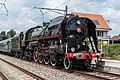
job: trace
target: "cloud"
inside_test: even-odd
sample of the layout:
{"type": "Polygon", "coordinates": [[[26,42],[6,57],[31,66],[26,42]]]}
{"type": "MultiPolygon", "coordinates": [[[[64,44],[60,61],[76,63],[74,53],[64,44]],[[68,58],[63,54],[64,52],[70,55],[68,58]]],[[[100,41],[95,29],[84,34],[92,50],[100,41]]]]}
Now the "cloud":
{"type": "Polygon", "coordinates": [[[0,30],[3,31],[9,31],[11,29],[17,30],[19,33],[19,31],[23,31],[28,29],[37,25],[37,23],[36,23],[30,19],[26,18],[24,18],[20,20],[18,19],[11,19],[4,21],[0,21],[0,25],[1,23],[0,27],[1,25],[0,30]]]}
{"type": "Polygon", "coordinates": [[[109,24],[109,25],[112,29],[112,31],[110,31],[110,35],[113,35],[111,36],[116,35],[120,34],[120,26],[119,28],[120,22],[120,16],[119,18],[120,14],[120,10],[116,10],[113,8],[105,8],[101,11],[100,15],[101,13],[105,19],[110,21],[109,24]]]}
{"type": "Polygon", "coordinates": [[[120,21],[120,16],[119,18],[120,14],[120,9],[118,8],[120,8],[118,4],[119,2],[120,1],[116,2],[115,0],[97,0],[93,1],[89,2],[91,3],[81,4],[87,2],[87,1],[80,2],[82,3],[79,5],[75,7],[71,8],[70,12],[71,11],[75,11],[83,13],[90,13],[99,14],[103,16],[105,20],[109,20],[110,21],[109,26],[113,29],[109,32],[109,36],[110,34],[112,36],[120,34],[120,27],[119,29],[120,21]]]}
{"type": "MultiPolygon", "coordinates": [[[[22,0],[7,0],[6,2],[6,6],[9,12],[9,15],[7,16],[1,16],[0,14],[0,30],[7,30],[14,29],[18,31],[19,32],[28,29],[37,25],[39,25],[44,21],[48,21],[56,16],[58,16],[58,14],[48,11],[47,10],[47,14],[44,15],[44,19],[40,11],[36,9],[31,9],[36,6],[39,7],[54,8],[56,7],[60,9],[65,9],[66,4],[68,7],[68,13],[71,13],[73,11],[84,13],[91,13],[98,14],[102,15],[105,19],[106,20],[110,20],[110,22],[109,24],[112,29],[112,31],[110,31],[110,35],[115,35],[120,34],[120,27],[119,29],[120,21],[120,9],[119,5],[120,1],[110,0],[83,0],[71,0],[65,4],[60,6],[59,5],[68,0],[46,0],[48,1],[40,0],[22,0]],[[72,7],[70,7],[76,5],[79,4],[78,6],[72,7]],[[44,1],[44,3],[40,4],[40,3],[44,1]],[[29,13],[26,15],[24,14],[29,13]]],[[[46,10],[42,10],[44,14],[46,11],[46,10]]],[[[4,2],[4,0],[0,0],[0,2],[4,2]]],[[[1,10],[0,12],[2,12],[1,10]]]]}

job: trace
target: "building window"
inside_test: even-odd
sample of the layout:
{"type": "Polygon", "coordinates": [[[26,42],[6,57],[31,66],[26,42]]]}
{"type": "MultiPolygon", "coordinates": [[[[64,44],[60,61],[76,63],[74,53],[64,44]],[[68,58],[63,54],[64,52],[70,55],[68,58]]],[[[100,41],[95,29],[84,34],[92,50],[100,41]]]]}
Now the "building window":
{"type": "Polygon", "coordinates": [[[102,30],[101,35],[103,38],[103,32],[102,30]]]}
{"type": "Polygon", "coordinates": [[[99,20],[91,20],[93,21],[95,25],[100,25],[98,21],[99,20]]]}
{"type": "Polygon", "coordinates": [[[98,30],[97,32],[97,36],[100,36],[100,32],[98,30]]]}
{"type": "Polygon", "coordinates": [[[97,36],[101,37],[105,36],[104,35],[103,31],[97,31],[97,36]]]}

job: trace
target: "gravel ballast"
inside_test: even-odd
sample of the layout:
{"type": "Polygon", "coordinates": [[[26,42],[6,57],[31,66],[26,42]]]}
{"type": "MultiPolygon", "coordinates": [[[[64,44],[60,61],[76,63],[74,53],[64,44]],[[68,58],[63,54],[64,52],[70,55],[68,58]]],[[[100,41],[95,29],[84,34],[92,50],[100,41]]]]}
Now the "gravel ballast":
{"type": "MultiPolygon", "coordinates": [[[[43,65],[41,65],[34,63],[30,62],[15,58],[11,57],[9,57],[5,55],[0,54],[0,58],[4,59],[10,62],[16,64],[14,65],[18,65],[18,66],[27,70],[31,72],[44,78],[47,80],[88,80],[89,78],[89,80],[91,79],[89,77],[81,76],[83,75],[79,76],[69,73],[65,72],[55,69],[50,68],[43,65]]],[[[9,75],[10,74],[14,75],[18,74],[18,71],[13,72],[5,73],[9,75]]],[[[6,69],[4,68],[3,67],[7,64],[4,63],[5,65],[0,65],[0,69],[6,69]]],[[[9,69],[5,71],[7,71],[11,68],[9,67],[5,67],[9,69]]],[[[94,80],[92,78],[91,80],[94,80]]],[[[25,80],[27,79],[22,79],[25,80]]],[[[34,79],[29,79],[32,80],[34,79]]],[[[4,62],[2,62],[0,62],[2,63],[4,62]]],[[[18,78],[17,80],[19,80],[18,78]]]]}
{"type": "Polygon", "coordinates": [[[1,65],[0,66],[0,71],[6,76],[8,80],[24,80],[22,79],[27,80],[33,80],[33,78],[26,74],[15,68],[4,62],[0,60],[0,64],[3,64],[1,65]]]}

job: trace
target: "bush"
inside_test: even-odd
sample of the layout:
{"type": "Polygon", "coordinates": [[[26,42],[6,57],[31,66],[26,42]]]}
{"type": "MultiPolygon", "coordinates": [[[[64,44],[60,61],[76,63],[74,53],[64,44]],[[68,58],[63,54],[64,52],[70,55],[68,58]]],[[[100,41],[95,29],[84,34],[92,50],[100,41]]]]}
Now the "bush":
{"type": "Polygon", "coordinates": [[[103,52],[105,53],[106,57],[115,58],[116,59],[120,59],[120,44],[110,44],[108,45],[103,45],[103,52]]]}

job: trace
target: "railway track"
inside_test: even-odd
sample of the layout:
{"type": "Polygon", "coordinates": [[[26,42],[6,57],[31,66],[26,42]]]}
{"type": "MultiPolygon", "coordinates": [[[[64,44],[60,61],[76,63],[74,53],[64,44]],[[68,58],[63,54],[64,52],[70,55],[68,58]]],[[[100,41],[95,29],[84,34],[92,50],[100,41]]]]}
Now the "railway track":
{"type": "Polygon", "coordinates": [[[66,72],[71,73],[75,75],[79,76],[83,75],[88,76],[92,78],[96,78],[96,80],[98,79],[99,80],[120,80],[120,74],[109,73],[107,72],[101,71],[94,69],[86,69],[88,70],[84,69],[85,70],[81,69],[71,69],[67,70],[62,67],[57,67],[59,66],[53,67],[49,65],[43,65],[47,67],[52,68],[66,72]]]}
{"type": "MultiPolygon", "coordinates": [[[[48,67],[53,69],[53,68],[61,71],[66,72],[79,76],[83,76],[87,77],[87,76],[91,78],[93,78],[97,80],[120,80],[120,74],[117,74],[105,72],[94,69],[87,70],[79,69],[78,67],[74,69],[65,70],[63,67],[58,67],[60,66],[52,67],[51,65],[47,65],[41,64],[40,65],[48,67]]],[[[36,75],[30,72],[29,74],[29,71],[27,71],[28,73],[27,74],[31,76],[32,74],[32,77],[36,79],[37,80],[45,80],[45,79],[38,76],[36,78],[36,75]]],[[[8,62],[4,60],[0,58],[0,60],[5,61],[3,62],[8,62]]],[[[32,61],[33,64],[37,64],[36,63],[32,61]]],[[[22,71],[24,71],[26,74],[26,69],[25,72],[23,68],[22,71]]]]}
{"type": "Polygon", "coordinates": [[[110,80],[120,80],[120,75],[118,74],[110,73],[97,70],[93,69],[92,70],[84,71],[72,70],[76,73],[79,73],[84,74],[89,76],[99,78],[97,79],[110,80]]]}
{"type": "Polygon", "coordinates": [[[8,80],[2,72],[0,70],[0,80],[8,80]]]}
{"type": "MultiPolygon", "coordinates": [[[[16,68],[28,75],[34,78],[34,80],[45,80],[45,79],[35,74],[24,69],[16,65],[9,62],[5,60],[0,58],[0,60],[1,60],[6,63],[14,67],[15,68],[16,68]]],[[[6,79],[5,79],[3,80],[8,80],[6,79]]]]}

